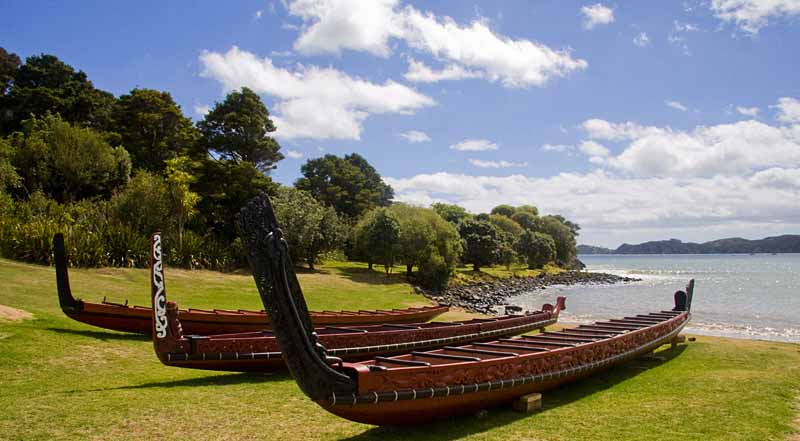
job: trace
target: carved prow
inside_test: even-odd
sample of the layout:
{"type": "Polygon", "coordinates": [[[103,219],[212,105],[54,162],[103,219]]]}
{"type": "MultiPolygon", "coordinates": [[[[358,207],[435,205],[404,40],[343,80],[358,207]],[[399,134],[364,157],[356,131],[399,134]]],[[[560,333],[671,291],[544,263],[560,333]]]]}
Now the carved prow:
{"type": "Polygon", "coordinates": [[[167,306],[164,275],[161,236],[161,232],[156,232],[151,237],[151,244],[150,259],[152,312],[153,332],[153,340],[157,347],[160,341],[164,340],[168,337],[169,329],[167,318],[167,306]]]}
{"type": "Polygon", "coordinates": [[[273,324],[272,328],[288,368],[305,394],[314,400],[328,399],[334,394],[350,394],[356,392],[357,386],[354,380],[331,367],[338,360],[326,355],[324,347],[318,343],[301,289],[290,260],[288,246],[279,227],[269,198],[262,193],[241,210],[240,227],[242,238],[248,250],[248,257],[260,296],[273,324]]]}
{"type": "Polygon", "coordinates": [[[53,238],[57,288],[58,296],[61,309],[65,312],[76,312],[82,310],[83,304],[80,299],[75,299],[71,292],[68,271],[68,265],[63,233],[56,233],[53,238]]]}

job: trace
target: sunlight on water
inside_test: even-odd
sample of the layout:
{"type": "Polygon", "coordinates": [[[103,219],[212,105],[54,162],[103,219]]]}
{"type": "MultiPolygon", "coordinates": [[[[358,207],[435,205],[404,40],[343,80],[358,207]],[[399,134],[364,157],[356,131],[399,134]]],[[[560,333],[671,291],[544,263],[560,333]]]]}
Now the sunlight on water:
{"type": "Polygon", "coordinates": [[[580,256],[588,270],[641,278],[641,282],[612,285],[554,287],[521,295],[508,301],[530,309],[536,309],[546,302],[552,302],[557,295],[567,295],[567,310],[562,315],[563,322],[588,322],[607,318],[671,308],[673,291],[682,289],[691,277],[696,279],[696,287],[692,310],[693,316],[687,331],[693,333],[745,338],[800,342],[800,254],[781,254],[777,255],[616,255],[580,256]]]}

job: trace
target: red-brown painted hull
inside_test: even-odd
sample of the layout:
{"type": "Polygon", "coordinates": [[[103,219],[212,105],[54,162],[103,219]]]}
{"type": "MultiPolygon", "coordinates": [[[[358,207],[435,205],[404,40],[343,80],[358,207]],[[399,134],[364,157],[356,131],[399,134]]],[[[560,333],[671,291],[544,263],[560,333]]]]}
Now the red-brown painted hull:
{"type": "MultiPolygon", "coordinates": [[[[382,372],[366,368],[374,362],[346,363],[344,368],[358,378],[358,396],[317,401],[319,405],[338,416],[357,422],[379,425],[406,425],[423,423],[438,419],[467,414],[483,409],[509,403],[519,396],[534,392],[546,391],[638,357],[674,340],[689,320],[689,312],[684,312],[661,323],[632,331],[609,338],[575,346],[552,348],[543,352],[489,359],[478,362],[453,362],[443,365],[395,368],[382,372]],[[408,398],[410,391],[414,391],[413,399],[408,398]]],[[[498,343],[510,345],[514,343],[506,341],[498,343]]]]}
{"type": "MultiPolygon", "coordinates": [[[[203,311],[190,309],[178,311],[178,316],[186,334],[206,335],[261,331],[270,328],[269,316],[262,311],[203,311]]],[[[83,302],[78,300],[81,307],[71,311],[65,309],[64,313],[72,319],[91,325],[112,330],[150,335],[152,332],[151,309],[147,307],[83,302]]],[[[384,323],[415,323],[428,321],[449,310],[447,306],[440,305],[429,307],[411,308],[388,311],[369,311],[349,313],[339,312],[311,312],[312,320],[317,326],[337,326],[364,325],[384,323]]]]}

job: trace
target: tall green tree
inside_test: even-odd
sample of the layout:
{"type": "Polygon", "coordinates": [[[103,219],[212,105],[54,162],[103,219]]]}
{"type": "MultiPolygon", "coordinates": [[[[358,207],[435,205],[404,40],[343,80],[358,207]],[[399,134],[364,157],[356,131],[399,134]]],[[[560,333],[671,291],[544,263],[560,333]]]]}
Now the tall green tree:
{"type": "Polygon", "coordinates": [[[503,244],[499,233],[496,227],[488,221],[484,221],[468,219],[459,224],[459,232],[464,244],[464,252],[462,256],[463,263],[473,264],[473,271],[479,271],[482,266],[487,266],[497,263],[500,256],[500,252],[503,244]]]}
{"type": "Polygon", "coordinates": [[[173,201],[165,178],[159,174],[140,169],[134,175],[126,186],[114,195],[111,202],[113,217],[140,234],[146,237],[156,231],[162,231],[168,238],[177,232],[171,214],[173,201]]]}
{"type": "Polygon", "coordinates": [[[541,268],[556,257],[556,246],[555,242],[551,236],[547,234],[526,230],[520,237],[516,244],[517,249],[520,254],[525,257],[529,269],[536,269],[541,268]]]}
{"type": "Polygon", "coordinates": [[[432,209],[416,207],[400,203],[394,203],[387,209],[398,221],[400,230],[399,241],[399,261],[406,265],[407,275],[411,276],[413,267],[417,266],[421,271],[424,263],[431,260],[430,254],[434,253],[441,257],[444,263],[450,270],[454,269],[462,247],[458,232],[453,225],[443,219],[432,209]]]}
{"type": "Polygon", "coordinates": [[[186,118],[169,93],[150,89],[137,89],[132,90],[129,94],[122,95],[114,107],[112,130],[119,134],[122,145],[130,152],[134,168],[142,168],[153,171],[162,171],[165,167],[165,161],[193,153],[196,158],[195,146],[200,136],[199,132],[193,125],[190,119],[186,118]]]}
{"type": "Polygon", "coordinates": [[[22,121],[32,116],[43,116],[48,113],[59,114],[63,120],[78,125],[88,126],[100,130],[108,129],[112,109],[115,99],[112,94],[95,88],[84,72],[76,70],[53,55],[43,55],[28,57],[25,62],[17,71],[10,89],[2,101],[3,107],[0,111],[4,118],[2,130],[6,133],[21,129],[22,121]]]}
{"type": "Polygon", "coordinates": [[[370,268],[372,262],[379,263],[383,265],[387,275],[391,273],[392,268],[400,252],[400,222],[394,215],[385,208],[378,208],[365,217],[360,225],[356,227],[357,235],[356,241],[359,243],[359,247],[365,252],[370,263],[370,268]]]}
{"type": "Polygon", "coordinates": [[[10,143],[7,139],[0,138],[0,193],[4,192],[7,188],[17,188],[19,185],[21,180],[15,168],[12,163],[12,159],[14,155],[14,150],[10,143]]]}
{"type": "Polygon", "coordinates": [[[123,147],[112,147],[107,143],[102,135],[88,128],[74,127],[58,116],[48,114],[41,118],[33,118],[24,122],[22,132],[15,133],[10,142],[15,150],[13,163],[22,179],[22,186],[25,194],[41,191],[61,202],[69,202],[96,196],[109,197],[114,189],[128,182],[131,170],[130,157],[123,147]]]}
{"type": "Polygon", "coordinates": [[[463,220],[473,216],[464,208],[454,204],[439,203],[435,203],[430,207],[434,210],[443,218],[454,225],[458,225],[463,220]]]}
{"type": "Polygon", "coordinates": [[[269,117],[269,112],[258,95],[244,86],[240,91],[235,91],[228,94],[223,102],[217,103],[213,107],[198,124],[205,145],[211,150],[223,158],[239,162],[248,162],[254,164],[260,171],[267,172],[275,168],[277,163],[284,158],[277,140],[267,135],[276,130],[273,122],[269,117]]]}
{"type": "Polygon", "coordinates": [[[298,262],[305,262],[313,271],[315,263],[319,261],[321,254],[339,248],[343,243],[346,233],[346,228],[332,207],[326,207],[321,204],[305,191],[285,187],[280,189],[273,200],[276,214],[290,247],[293,259],[298,262]]]}
{"type": "Polygon", "coordinates": [[[197,213],[197,204],[200,198],[198,194],[190,190],[190,185],[196,182],[196,178],[192,173],[193,169],[193,165],[189,157],[181,156],[166,161],[166,168],[165,172],[166,178],[167,188],[170,198],[170,205],[172,217],[176,226],[179,248],[183,248],[183,241],[185,226],[188,221],[197,213]]]}
{"type": "Polygon", "coordinates": [[[555,242],[556,250],[556,258],[561,265],[570,264],[577,254],[576,240],[573,231],[558,218],[554,216],[543,216],[541,219],[541,231],[551,236],[555,242]]]}
{"type": "Polygon", "coordinates": [[[372,208],[389,205],[394,194],[392,188],[383,182],[381,177],[374,168],[362,157],[355,152],[342,158],[329,154],[321,158],[311,159],[301,167],[302,177],[295,182],[295,187],[309,192],[316,199],[324,204],[333,206],[337,212],[351,219],[356,219],[372,208]]]}
{"type": "Polygon", "coordinates": [[[20,65],[21,65],[21,60],[17,54],[7,52],[5,48],[0,47],[0,97],[4,96],[10,88],[15,78],[20,65]]]}
{"type": "Polygon", "coordinates": [[[195,173],[198,181],[190,188],[201,196],[201,200],[198,204],[199,220],[210,232],[223,241],[230,243],[239,236],[236,228],[239,212],[244,205],[262,191],[274,196],[279,186],[249,162],[239,162],[228,160],[215,160],[210,157],[201,162],[195,173]]]}
{"type": "Polygon", "coordinates": [[[502,204],[495,207],[491,210],[490,214],[504,216],[510,218],[517,211],[513,206],[506,204],[502,204]]]}
{"type": "Polygon", "coordinates": [[[529,211],[522,211],[518,210],[512,215],[511,219],[521,226],[525,230],[539,231],[541,227],[541,220],[539,216],[529,211]]]}

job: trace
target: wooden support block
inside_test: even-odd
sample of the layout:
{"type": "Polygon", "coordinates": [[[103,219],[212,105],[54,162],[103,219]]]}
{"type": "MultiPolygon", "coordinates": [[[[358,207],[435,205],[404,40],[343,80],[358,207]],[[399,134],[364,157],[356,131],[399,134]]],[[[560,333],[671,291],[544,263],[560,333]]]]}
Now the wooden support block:
{"type": "Polygon", "coordinates": [[[539,328],[539,333],[543,333],[547,330],[543,327],[541,328],[539,328]]]}
{"type": "Polygon", "coordinates": [[[683,335],[678,335],[678,336],[674,338],[671,342],[671,349],[675,349],[679,343],[683,343],[686,341],[686,337],[683,335]]]}
{"type": "Polygon", "coordinates": [[[525,413],[531,413],[542,408],[542,395],[539,393],[532,393],[517,398],[514,402],[513,405],[514,410],[525,413]]]}

